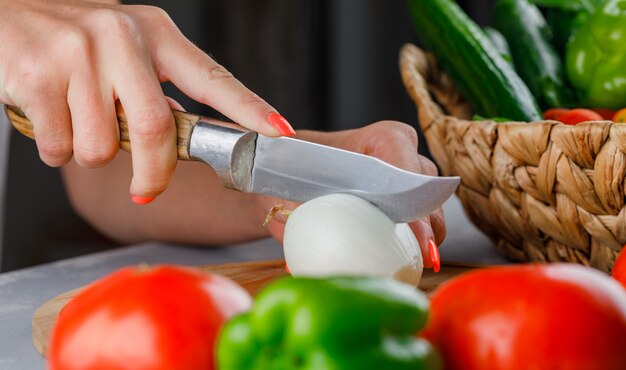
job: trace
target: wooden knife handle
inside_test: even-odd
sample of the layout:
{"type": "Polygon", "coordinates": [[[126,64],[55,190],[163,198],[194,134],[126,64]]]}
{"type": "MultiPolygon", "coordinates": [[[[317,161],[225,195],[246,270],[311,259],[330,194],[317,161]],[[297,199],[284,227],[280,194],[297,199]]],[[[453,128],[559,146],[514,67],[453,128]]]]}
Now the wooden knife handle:
{"type": "MultiPolygon", "coordinates": [[[[200,119],[200,116],[176,110],[172,110],[177,128],[177,144],[178,158],[182,160],[191,160],[189,153],[189,146],[192,129],[200,119]]],[[[33,126],[22,110],[14,106],[6,105],[5,110],[7,116],[15,128],[24,135],[32,139],[35,138],[33,126]]],[[[122,106],[117,101],[116,105],[117,115],[120,131],[120,148],[129,152],[131,151],[131,144],[128,131],[128,123],[122,106]]]]}

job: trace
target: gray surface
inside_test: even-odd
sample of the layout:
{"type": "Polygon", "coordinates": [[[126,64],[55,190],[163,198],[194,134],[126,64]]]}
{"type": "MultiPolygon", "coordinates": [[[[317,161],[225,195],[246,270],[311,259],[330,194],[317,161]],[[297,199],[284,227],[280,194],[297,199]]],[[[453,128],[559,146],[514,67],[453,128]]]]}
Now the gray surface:
{"type": "MultiPolygon", "coordinates": [[[[155,243],[132,246],[112,251],[85,256],[7,273],[0,274],[0,370],[28,369],[33,370],[45,368],[45,362],[36,352],[31,341],[31,318],[38,306],[53,297],[63,292],[86,284],[122,266],[143,263],[171,263],[193,265],[215,264],[228,262],[273,259],[282,257],[282,249],[274,240],[267,239],[251,243],[221,249],[203,249],[180,247],[155,243]]],[[[450,261],[497,264],[507,262],[495,252],[485,237],[478,233],[474,227],[470,225],[462,211],[457,198],[453,197],[444,206],[447,222],[448,236],[441,248],[442,259],[450,261]]]]}
{"type": "Polygon", "coordinates": [[[26,269],[0,274],[0,369],[32,370],[45,368],[45,361],[36,353],[31,340],[31,319],[36,309],[44,302],[63,292],[83,285],[107,274],[119,267],[141,263],[171,263],[191,265],[197,265],[278,258],[282,257],[282,250],[276,242],[268,239],[240,246],[220,249],[196,249],[164,245],[155,243],[139,245],[67,260],[26,269]]]}

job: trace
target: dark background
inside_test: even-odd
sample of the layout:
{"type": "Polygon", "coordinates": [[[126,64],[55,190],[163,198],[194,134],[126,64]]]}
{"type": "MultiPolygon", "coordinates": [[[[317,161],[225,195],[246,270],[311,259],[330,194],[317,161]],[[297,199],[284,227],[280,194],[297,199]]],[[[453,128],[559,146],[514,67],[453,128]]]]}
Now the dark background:
{"type": "MultiPolygon", "coordinates": [[[[297,128],[310,128],[322,130],[333,130],[358,127],[383,119],[393,119],[415,124],[415,110],[402,85],[397,65],[397,55],[402,45],[407,42],[418,43],[405,0],[210,0],[194,0],[182,2],[160,0],[152,3],[167,10],[186,36],[224,65],[241,81],[276,107],[297,128]]],[[[490,0],[458,2],[480,23],[487,22],[490,0]]],[[[209,114],[214,113],[167,88],[167,92],[183,102],[187,110],[209,114]]]]}
{"type": "MultiPolygon", "coordinates": [[[[397,56],[401,46],[406,42],[419,43],[411,23],[405,0],[159,0],[130,2],[157,5],[167,11],[185,35],[210,54],[250,88],[273,105],[298,129],[336,130],[359,127],[383,119],[399,120],[417,126],[415,108],[407,96],[401,82],[397,65],[397,56]]],[[[102,238],[72,211],[65,196],[58,170],[49,168],[40,163],[34,143],[13,132],[6,187],[2,245],[1,272],[54,260],[114,247],[112,243],[102,238]]],[[[489,20],[490,0],[458,2],[481,25],[489,20]]],[[[165,92],[181,102],[187,110],[206,115],[217,115],[217,113],[188,99],[173,87],[166,84],[165,92]]],[[[421,140],[420,153],[428,155],[426,144],[421,140]]]]}

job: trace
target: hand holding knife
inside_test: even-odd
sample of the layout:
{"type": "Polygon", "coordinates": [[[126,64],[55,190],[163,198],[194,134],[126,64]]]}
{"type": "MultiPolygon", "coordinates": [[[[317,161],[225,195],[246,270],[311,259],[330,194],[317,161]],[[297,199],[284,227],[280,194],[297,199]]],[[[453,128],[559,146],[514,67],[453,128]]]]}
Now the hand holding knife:
{"type": "MultiPolygon", "coordinates": [[[[418,174],[399,169],[373,157],[287,137],[269,138],[244,129],[239,126],[184,112],[173,110],[177,128],[177,149],[179,159],[204,162],[213,168],[226,187],[242,192],[263,194],[294,201],[303,202],[322,195],[340,192],[356,195],[369,201],[381,209],[395,222],[409,222],[428,215],[443,204],[452,194],[460,182],[457,177],[437,177],[418,174]]],[[[15,107],[6,106],[5,110],[13,125],[24,135],[34,139],[33,126],[22,111],[15,107]]],[[[131,152],[126,116],[118,104],[117,114],[120,127],[120,148],[131,152]]]]}

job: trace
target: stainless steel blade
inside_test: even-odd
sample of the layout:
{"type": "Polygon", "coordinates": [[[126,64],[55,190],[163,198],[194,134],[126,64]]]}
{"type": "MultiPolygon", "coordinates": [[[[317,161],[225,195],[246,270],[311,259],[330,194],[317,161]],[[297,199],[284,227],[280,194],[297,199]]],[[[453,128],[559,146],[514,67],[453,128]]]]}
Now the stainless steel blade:
{"type": "Polygon", "coordinates": [[[428,215],[443,204],[454,192],[460,181],[459,177],[436,177],[417,174],[394,167],[376,158],[343,150],[290,138],[268,138],[258,134],[250,187],[247,191],[302,202],[327,194],[340,192],[356,195],[369,201],[378,207],[397,223],[409,222],[428,215]]]}

